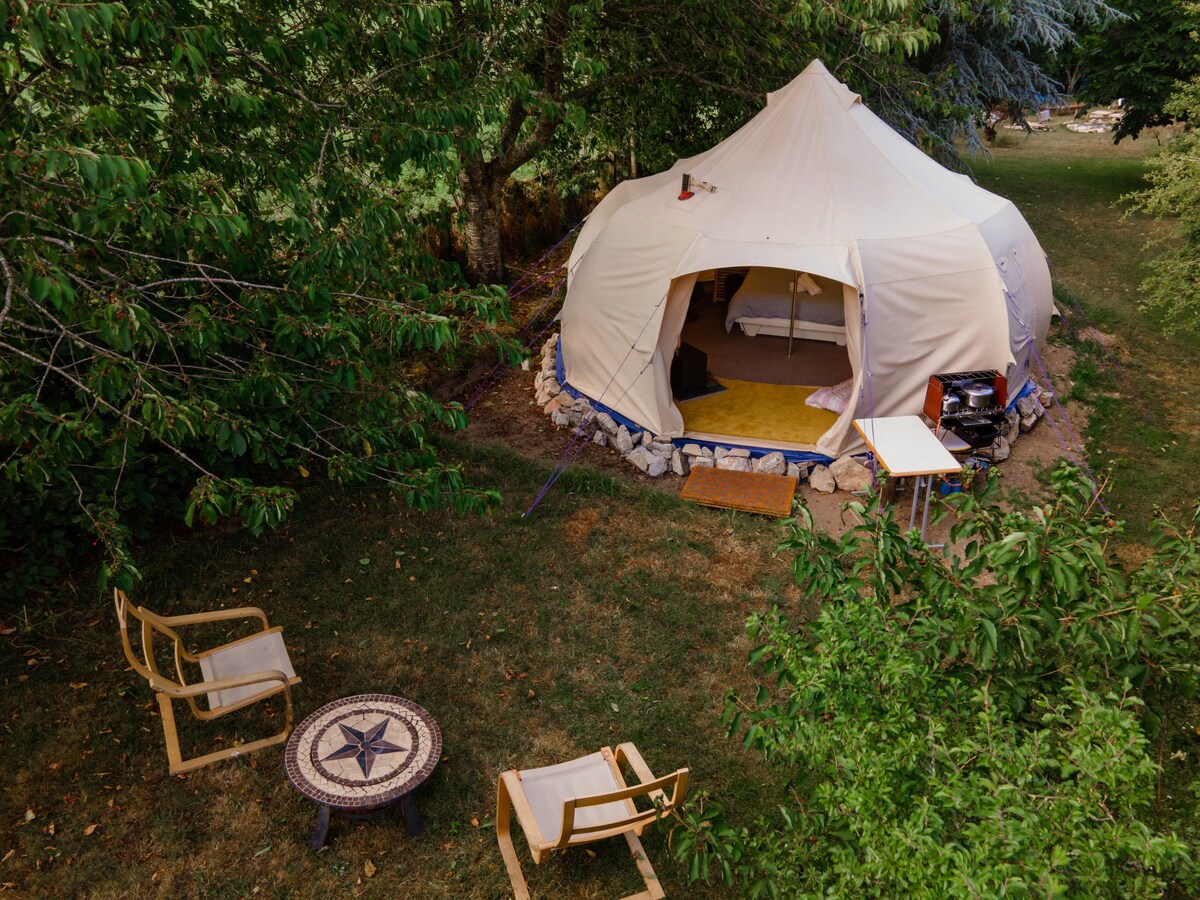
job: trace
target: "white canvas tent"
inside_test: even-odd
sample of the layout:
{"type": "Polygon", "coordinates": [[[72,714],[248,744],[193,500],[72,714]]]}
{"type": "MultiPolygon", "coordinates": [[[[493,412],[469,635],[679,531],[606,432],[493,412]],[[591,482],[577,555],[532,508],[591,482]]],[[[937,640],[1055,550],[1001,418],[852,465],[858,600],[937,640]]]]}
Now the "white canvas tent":
{"type": "Polygon", "coordinates": [[[931,373],[998,368],[1016,390],[1028,377],[1032,344],[1044,339],[1053,306],[1046,256],[1015,206],[936,163],[869,111],[859,98],[815,60],[787,86],[769,96],[767,107],[721,144],[660,174],[619,184],[593,211],[578,238],[568,264],[568,292],[561,315],[561,354],[568,384],[654,433],[682,437],[685,425],[670,390],[670,367],[698,272],[724,267],[763,266],[816,274],[841,282],[854,389],[851,405],[816,445],[816,451],[833,457],[861,446],[851,423],[855,416],[916,414],[931,373]],[[679,200],[681,175],[686,172],[716,189],[679,200]]]}

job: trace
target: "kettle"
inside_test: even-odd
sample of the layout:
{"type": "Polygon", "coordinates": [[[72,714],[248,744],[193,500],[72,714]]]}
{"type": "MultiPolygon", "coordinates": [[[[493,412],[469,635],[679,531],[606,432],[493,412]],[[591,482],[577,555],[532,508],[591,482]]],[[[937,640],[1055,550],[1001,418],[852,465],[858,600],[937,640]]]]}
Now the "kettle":
{"type": "Polygon", "coordinates": [[[952,393],[948,393],[943,396],[941,403],[941,415],[946,416],[955,414],[959,411],[961,404],[960,397],[956,394],[952,393]]]}

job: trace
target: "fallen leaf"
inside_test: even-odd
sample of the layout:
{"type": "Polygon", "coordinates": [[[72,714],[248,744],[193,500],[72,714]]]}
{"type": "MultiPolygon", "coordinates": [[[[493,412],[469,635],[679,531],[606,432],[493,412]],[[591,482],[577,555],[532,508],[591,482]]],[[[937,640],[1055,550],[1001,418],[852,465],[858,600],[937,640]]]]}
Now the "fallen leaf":
{"type": "Polygon", "coordinates": [[[4,855],[3,859],[0,859],[0,863],[5,862],[15,854],[15,849],[11,849],[4,855]]]}
{"type": "Polygon", "coordinates": [[[13,633],[16,631],[15,627],[9,626],[0,626],[0,635],[8,635],[13,633]]]}
{"type": "Polygon", "coordinates": [[[25,822],[32,821],[35,817],[35,812],[30,808],[26,810],[24,817],[25,822]]]}
{"type": "Polygon", "coordinates": [[[81,689],[87,686],[89,684],[86,682],[70,682],[70,687],[75,690],[81,689]]]}
{"type": "Polygon", "coordinates": [[[533,689],[529,689],[528,694],[528,699],[533,699],[536,697],[536,693],[533,689]]]}
{"type": "Polygon", "coordinates": [[[367,877],[370,878],[376,874],[377,868],[371,860],[367,859],[364,864],[364,871],[367,877]]]}
{"type": "Polygon", "coordinates": [[[472,817],[471,819],[471,823],[474,827],[478,828],[479,826],[479,821],[477,817],[472,817]]]}
{"type": "Polygon", "coordinates": [[[98,828],[100,824],[91,824],[84,829],[84,836],[91,836],[98,828]]]}
{"type": "Polygon", "coordinates": [[[243,579],[243,583],[247,584],[252,583],[252,578],[248,576],[243,579]]]}
{"type": "Polygon", "coordinates": [[[398,570],[401,569],[401,562],[398,558],[394,562],[394,568],[398,570]]]}

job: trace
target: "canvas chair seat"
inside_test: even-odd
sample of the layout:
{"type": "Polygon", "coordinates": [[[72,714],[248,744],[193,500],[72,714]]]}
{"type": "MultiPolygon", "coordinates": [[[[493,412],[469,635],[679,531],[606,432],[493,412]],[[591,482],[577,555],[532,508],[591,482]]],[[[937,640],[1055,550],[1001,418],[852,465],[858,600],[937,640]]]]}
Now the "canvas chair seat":
{"type": "MultiPolygon", "coordinates": [[[[281,629],[277,627],[203,654],[198,654],[198,663],[206,684],[268,670],[282,671],[290,680],[297,677],[288,655],[281,629]]],[[[209,709],[233,706],[278,690],[278,683],[257,683],[211,691],[207,695],[209,709]]]]}

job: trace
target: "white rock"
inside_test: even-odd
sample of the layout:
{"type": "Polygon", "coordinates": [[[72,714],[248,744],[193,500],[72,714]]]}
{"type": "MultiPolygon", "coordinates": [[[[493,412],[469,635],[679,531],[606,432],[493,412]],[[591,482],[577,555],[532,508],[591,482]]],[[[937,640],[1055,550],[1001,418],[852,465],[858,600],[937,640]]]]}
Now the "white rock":
{"type": "Polygon", "coordinates": [[[596,415],[595,420],[600,428],[610,436],[615,436],[619,430],[616,422],[609,414],[602,412],[596,415]]]}
{"type": "Polygon", "coordinates": [[[675,450],[673,443],[665,439],[657,439],[648,446],[652,453],[670,459],[675,450]]]}
{"type": "Polygon", "coordinates": [[[727,448],[718,446],[712,449],[712,457],[716,460],[720,460],[726,457],[728,454],[727,448]]]}
{"type": "Polygon", "coordinates": [[[727,456],[717,461],[717,469],[736,471],[743,471],[747,472],[751,471],[751,465],[748,458],[735,456],[727,456]]]}
{"type": "Polygon", "coordinates": [[[992,447],[991,453],[994,462],[1001,462],[1007,459],[1011,454],[1010,442],[1003,437],[999,437],[992,447]]]}
{"type": "Polygon", "coordinates": [[[781,475],[785,473],[787,469],[787,464],[782,453],[778,452],[771,452],[754,461],[753,470],[760,473],[781,475]]]}
{"type": "Polygon", "coordinates": [[[827,466],[819,465],[814,468],[809,477],[809,484],[815,490],[826,494],[833,493],[837,487],[834,477],[827,466]]]}
{"type": "Polygon", "coordinates": [[[1045,410],[1043,405],[1037,397],[1033,395],[1026,395],[1018,400],[1016,406],[1022,417],[1034,416],[1039,417],[1044,414],[1045,410]]]}
{"type": "Polygon", "coordinates": [[[658,477],[665,473],[669,467],[669,461],[661,457],[654,456],[646,473],[652,477],[658,477]]]}
{"type": "Polygon", "coordinates": [[[714,468],[714,461],[712,458],[702,456],[690,458],[689,462],[691,469],[702,468],[714,468]]]}
{"type": "Polygon", "coordinates": [[[644,447],[649,448],[654,440],[654,436],[648,430],[641,433],[640,437],[641,445],[644,447]]]}
{"type": "Polygon", "coordinates": [[[830,472],[834,476],[838,489],[849,492],[870,490],[872,483],[872,476],[870,471],[851,456],[847,455],[840,458],[829,467],[830,472]]]}
{"type": "Polygon", "coordinates": [[[618,451],[623,454],[627,454],[632,450],[634,445],[633,440],[626,426],[620,425],[616,434],[614,444],[618,451]]]}
{"type": "Polygon", "coordinates": [[[545,345],[546,349],[554,349],[557,345],[559,338],[559,333],[555,332],[550,336],[545,345]]]}
{"type": "Polygon", "coordinates": [[[706,447],[702,447],[702,451],[703,457],[710,459],[714,459],[714,449],[706,447]]]}
{"type": "Polygon", "coordinates": [[[683,476],[688,474],[688,463],[685,459],[684,455],[678,450],[674,450],[671,456],[671,469],[674,474],[678,476],[683,476]]]}
{"type": "Polygon", "coordinates": [[[576,399],[566,392],[562,392],[558,398],[560,405],[563,409],[570,410],[576,405],[576,399]]]}
{"type": "Polygon", "coordinates": [[[624,457],[632,464],[640,470],[647,473],[651,464],[655,458],[646,448],[640,447],[636,447],[624,457]]]}
{"type": "Polygon", "coordinates": [[[1022,417],[1020,421],[1020,433],[1027,433],[1033,429],[1039,421],[1039,417],[1032,414],[1028,416],[1022,417]]]}
{"type": "Polygon", "coordinates": [[[683,455],[693,457],[703,455],[703,449],[698,444],[692,443],[687,443],[682,447],[681,451],[683,455]]]}
{"type": "Polygon", "coordinates": [[[1001,436],[1010,441],[1014,440],[1019,432],[1021,418],[1019,412],[1015,409],[1011,409],[1006,412],[1004,420],[1001,424],[1001,436]]]}
{"type": "Polygon", "coordinates": [[[534,382],[533,382],[535,391],[537,391],[542,387],[545,377],[543,373],[540,371],[535,374],[534,382]]]}
{"type": "Polygon", "coordinates": [[[606,447],[608,443],[608,438],[606,433],[602,430],[596,430],[592,436],[592,441],[600,447],[606,447]]]}
{"type": "Polygon", "coordinates": [[[545,388],[552,394],[556,395],[562,393],[562,388],[557,379],[552,376],[545,381],[544,384],[545,388]]]}
{"type": "Polygon", "coordinates": [[[528,372],[531,371],[531,362],[530,358],[527,358],[522,361],[521,366],[522,371],[528,372]]]}
{"type": "Polygon", "coordinates": [[[785,474],[789,477],[793,477],[799,479],[801,476],[801,469],[799,465],[795,463],[788,463],[787,465],[785,474]]]}
{"type": "Polygon", "coordinates": [[[750,458],[751,454],[750,450],[743,448],[730,448],[727,452],[728,456],[733,457],[750,458]]]}
{"type": "Polygon", "coordinates": [[[556,410],[551,417],[553,424],[557,426],[565,426],[569,425],[569,417],[561,410],[556,410]]]}

